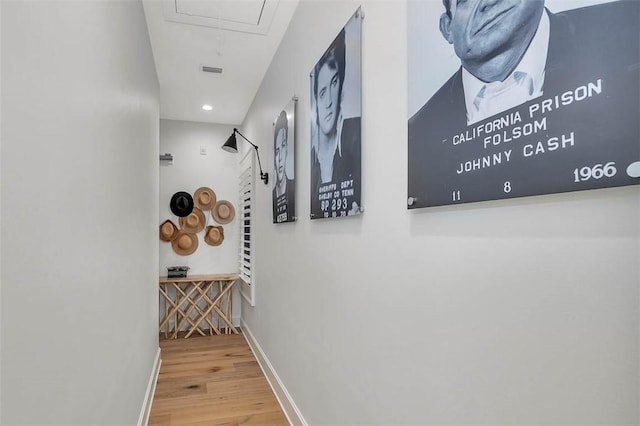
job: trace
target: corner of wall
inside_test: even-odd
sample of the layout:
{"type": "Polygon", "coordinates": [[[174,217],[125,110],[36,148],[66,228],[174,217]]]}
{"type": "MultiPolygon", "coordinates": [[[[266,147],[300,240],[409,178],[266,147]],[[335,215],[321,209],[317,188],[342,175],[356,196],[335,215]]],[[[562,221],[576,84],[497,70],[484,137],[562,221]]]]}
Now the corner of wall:
{"type": "Polygon", "coordinates": [[[149,419],[156,388],[157,383],[162,361],[161,358],[161,349],[159,346],[150,376],[139,418],[137,425],[140,426],[147,426],[149,419]]]}
{"type": "MultiPolygon", "coordinates": [[[[2,238],[1,234],[2,212],[2,193],[0,189],[0,310],[1,312],[2,300],[2,238]]],[[[0,316],[0,424],[2,424],[2,350],[2,322],[0,316]]],[[[2,53],[1,49],[2,43],[1,31],[2,23],[2,3],[0,0],[0,99],[2,99],[2,77],[1,73],[2,67],[2,53]]],[[[0,182],[2,179],[2,154],[2,102],[0,102],[0,182]]]]}
{"type": "Polygon", "coordinates": [[[299,425],[304,426],[308,425],[300,410],[299,410],[292,397],[281,380],[272,364],[269,360],[254,336],[246,322],[242,321],[242,333],[260,366],[267,380],[290,424],[295,426],[299,425]]]}

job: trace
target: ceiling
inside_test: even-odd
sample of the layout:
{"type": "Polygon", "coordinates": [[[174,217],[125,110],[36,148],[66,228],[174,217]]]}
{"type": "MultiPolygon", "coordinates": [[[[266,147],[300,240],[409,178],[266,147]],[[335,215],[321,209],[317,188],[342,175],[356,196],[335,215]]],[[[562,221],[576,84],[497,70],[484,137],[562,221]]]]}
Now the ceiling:
{"type": "Polygon", "coordinates": [[[166,119],[217,123],[238,125],[242,123],[295,10],[299,0],[142,0],[160,86],[160,117],[166,119]],[[221,73],[209,73],[201,71],[203,66],[223,69],[221,73]],[[207,112],[202,109],[203,104],[211,105],[213,109],[207,112]]]}

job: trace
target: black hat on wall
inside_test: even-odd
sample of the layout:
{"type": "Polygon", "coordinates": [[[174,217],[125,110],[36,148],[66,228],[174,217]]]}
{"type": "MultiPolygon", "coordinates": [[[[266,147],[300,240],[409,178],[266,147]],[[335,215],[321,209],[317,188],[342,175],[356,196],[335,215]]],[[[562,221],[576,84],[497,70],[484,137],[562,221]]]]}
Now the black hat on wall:
{"type": "Polygon", "coordinates": [[[170,204],[170,209],[176,216],[181,217],[185,217],[189,215],[193,210],[194,206],[194,202],[192,196],[188,193],[183,191],[179,191],[174,194],[171,199],[170,204]]]}

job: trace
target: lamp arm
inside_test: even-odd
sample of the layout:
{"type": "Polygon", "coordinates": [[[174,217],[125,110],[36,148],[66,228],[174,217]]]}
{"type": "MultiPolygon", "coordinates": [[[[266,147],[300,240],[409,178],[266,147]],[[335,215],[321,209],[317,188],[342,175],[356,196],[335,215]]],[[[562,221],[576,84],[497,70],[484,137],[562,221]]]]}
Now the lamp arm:
{"type": "Polygon", "coordinates": [[[254,144],[250,141],[240,132],[239,132],[237,128],[234,128],[234,132],[238,134],[254,148],[255,150],[259,165],[260,172],[260,176],[261,178],[264,182],[266,185],[268,182],[268,174],[263,172],[261,165],[261,163],[258,150],[258,146],[254,144]]]}
{"type": "Polygon", "coordinates": [[[234,132],[238,134],[245,140],[254,148],[255,148],[257,151],[258,147],[250,141],[236,128],[234,128],[234,132]]]}

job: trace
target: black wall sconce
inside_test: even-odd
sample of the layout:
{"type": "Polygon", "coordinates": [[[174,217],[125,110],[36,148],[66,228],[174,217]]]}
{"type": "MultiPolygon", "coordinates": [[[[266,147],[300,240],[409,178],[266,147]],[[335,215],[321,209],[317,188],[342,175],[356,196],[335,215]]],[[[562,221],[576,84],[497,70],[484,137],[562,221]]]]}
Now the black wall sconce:
{"type": "Polygon", "coordinates": [[[232,135],[229,137],[222,147],[222,149],[228,152],[234,153],[238,153],[236,137],[236,133],[238,134],[252,146],[255,150],[258,161],[260,172],[260,177],[266,185],[268,182],[268,173],[264,173],[262,170],[260,159],[258,151],[258,147],[250,141],[243,135],[239,132],[237,128],[234,128],[232,135]]]}

